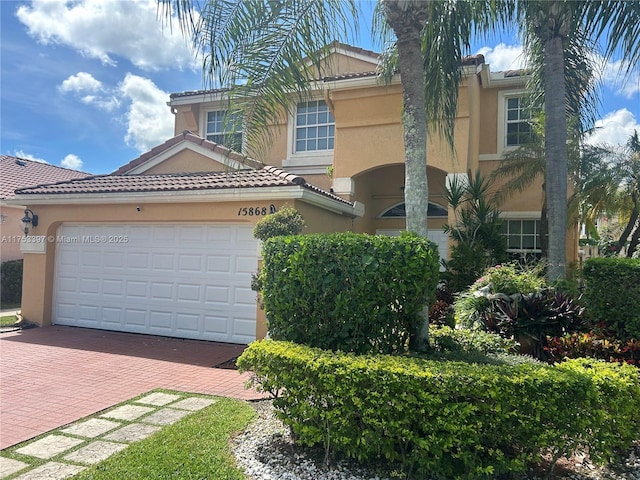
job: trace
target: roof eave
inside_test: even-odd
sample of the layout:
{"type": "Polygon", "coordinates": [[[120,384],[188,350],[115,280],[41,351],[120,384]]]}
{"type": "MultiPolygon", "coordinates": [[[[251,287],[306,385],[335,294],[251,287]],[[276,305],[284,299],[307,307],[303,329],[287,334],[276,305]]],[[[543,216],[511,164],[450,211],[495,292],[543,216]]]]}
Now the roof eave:
{"type": "Polygon", "coordinates": [[[333,199],[300,185],[275,187],[252,187],[198,190],[188,191],[182,190],[159,192],[123,192],[101,193],[47,194],[20,194],[7,202],[8,205],[44,206],[49,205],[93,205],[126,204],[135,203],[142,204],[165,203],[214,203],[234,201],[254,201],[298,199],[306,203],[337,213],[354,217],[364,215],[363,205],[357,202],[352,204],[333,199]]]}

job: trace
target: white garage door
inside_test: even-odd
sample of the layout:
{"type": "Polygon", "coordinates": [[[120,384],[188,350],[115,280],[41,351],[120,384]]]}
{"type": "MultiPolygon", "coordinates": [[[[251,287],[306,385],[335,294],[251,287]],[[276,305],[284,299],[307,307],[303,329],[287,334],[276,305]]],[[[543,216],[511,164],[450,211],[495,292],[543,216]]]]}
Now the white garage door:
{"type": "Polygon", "coordinates": [[[58,231],[56,254],[54,297],[54,324],[245,344],[255,339],[256,323],[256,294],[250,289],[251,275],[257,271],[257,243],[252,234],[252,226],[224,225],[63,225],[58,231]]]}

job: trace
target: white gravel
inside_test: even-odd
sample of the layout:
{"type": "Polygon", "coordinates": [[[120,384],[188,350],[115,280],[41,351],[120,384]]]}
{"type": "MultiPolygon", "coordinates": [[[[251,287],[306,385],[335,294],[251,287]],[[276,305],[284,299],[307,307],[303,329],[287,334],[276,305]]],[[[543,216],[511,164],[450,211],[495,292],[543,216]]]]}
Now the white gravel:
{"type": "MultiPolygon", "coordinates": [[[[366,470],[352,462],[339,462],[330,468],[324,468],[320,453],[318,459],[294,445],[287,427],[273,415],[272,401],[261,401],[253,404],[258,414],[256,420],[240,435],[235,439],[232,449],[238,464],[245,469],[248,479],[255,480],[388,480],[401,478],[397,472],[380,473],[366,470]]],[[[640,480],[640,444],[630,450],[626,459],[615,467],[599,468],[589,463],[587,459],[572,459],[571,465],[567,462],[559,463],[557,469],[559,474],[552,478],[572,480],[640,480]],[[560,475],[563,466],[571,469],[560,475]]],[[[520,480],[539,480],[539,476],[531,475],[520,476],[520,480]]]]}

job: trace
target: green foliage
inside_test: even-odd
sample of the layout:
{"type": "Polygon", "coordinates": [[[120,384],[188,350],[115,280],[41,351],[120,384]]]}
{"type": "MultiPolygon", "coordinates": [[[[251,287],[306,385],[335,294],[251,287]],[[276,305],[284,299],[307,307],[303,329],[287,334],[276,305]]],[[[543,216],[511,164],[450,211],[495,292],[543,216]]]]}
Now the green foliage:
{"type": "Polygon", "coordinates": [[[15,260],[3,262],[0,267],[0,300],[2,304],[20,304],[22,295],[23,260],[15,260]]]}
{"type": "MultiPolygon", "coordinates": [[[[547,287],[541,266],[523,268],[515,264],[490,268],[485,275],[474,283],[468,291],[461,294],[455,304],[457,316],[460,325],[467,328],[479,328],[499,334],[504,337],[518,340],[521,344],[520,352],[530,354],[539,359],[546,360],[547,354],[545,349],[547,336],[559,336],[581,330],[584,325],[584,307],[569,293],[547,287]]],[[[565,285],[558,286],[564,289],[565,285]]]]}
{"type": "Polygon", "coordinates": [[[456,176],[446,189],[448,203],[453,209],[456,221],[454,225],[445,225],[444,230],[455,242],[451,254],[451,259],[443,262],[446,270],[442,277],[450,291],[457,292],[467,288],[486,268],[506,260],[506,241],[501,232],[502,221],[496,198],[489,195],[491,181],[483,178],[478,171],[474,177],[469,177],[468,181],[459,181],[456,176]]]}
{"type": "Polygon", "coordinates": [[[560,361],[566,358],[594,358],[617,363],[626,363],[640,367],[640,340],[633,339],[627,340],[620,340],[605,333],[588,332],[586,333],[575,333],[549,339],[547,349],[552,361],[560,361]]]}
{"type": "Polygon", "coordinates": [[[271,237],[285,235],[296,235],[301,233],[305,226],[304,220],[301,214],[296,210],[290,207],[284,207],[274,213],[266,216],[258,222],[254,228],[253,233],[254,237],[260,240],[264,241],[271,237]]]}
{"type": "Polygon", "coordinates": [[[270,238],[264,245],[264,264],[260,277],[263,287],[261,291],[272,339],[287,340],[331,350],[340,350],[360,353],[373,352],[404,352],[408,338],[417,332],[421,321],[419,314],[423,307],[433,300],[438,279],[438,253],[435,245],[426,239],[409,235],[394,238],[350,233],[338,233],[270,238]]]}
{"type": "Polygon", "coordinates": [[[612,258],[593,258],[586,261],[584,268],[585,288],[584,295],[587,312],[594,320],[603,322],[614,331],[615,336],[620,339],[640,338],[640,259],[612,258]]]}
{"type": "Polygon", "coordinates": [[[431,327],[429,336],[431,345],[435,352],[461,352],[470,353],[493,354],[515,352],[517,345],[515,341],[496,334],[477,330],[467,330],[455,329],[445,326],[441,327],[431,327]]]}
{"type": "Polygon", "coordinates": [[[420,478],[449,479],[495,478],[506,473],[523,471],[543,454],[550,453],[554,460],[587,448],[592,459],[603,463],[618,449],[627,448],[635,438],[640,427],[640,381],[635,368],[584,360],[566,362],[557,366],[527,363],[513,366],[430,360],[403,356],[371,355],[360,356],[326,351],[286,342],[267,340],[251,343],[237,362],[241,369],[253,371],[253,383],[258,389],[272,394],[279,417],[291,428],[299,444],[324,446],[327,457],[333,452],[362,461],[383,459],[420,478]]]}
{"type": "Polygon", "coordinates": [[[472,329],[485,328],[487,321],[487,316],[493,316],[492,304],[489,299],[493,295],[499,294],[508,296],[516,294],[529,294],[539,292],[547,286],[542,265],[531,267],[521,267],[518,263],[494,266],[486,270],[483,276],[477,280],[465,291],[460,294],[454,305],[457,325],[472,329]]]}

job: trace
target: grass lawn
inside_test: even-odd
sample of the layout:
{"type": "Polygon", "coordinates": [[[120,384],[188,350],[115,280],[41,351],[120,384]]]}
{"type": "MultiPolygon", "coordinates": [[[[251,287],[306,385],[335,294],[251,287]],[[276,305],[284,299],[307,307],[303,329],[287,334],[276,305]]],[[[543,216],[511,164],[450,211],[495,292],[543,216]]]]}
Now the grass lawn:
{"type": "Polygon", "coordinates": [[[244,429],[255,415],[255,411],[246,403],[226,398],[219,398],[216,403],[160,431],[147,439],[134,443],[121,452],[75,476],[77,480],[150,479],[185,479],[247,480],[241,469],[235,468],[235,461],[229,447],[230,438],[244,429]]]}
{"type": "Polygon", "coordinates": [[[0,327],[12,326],[16,321],[17,319],[15,315],[8,315],[4,316],[0,316],[0,327]]]}

